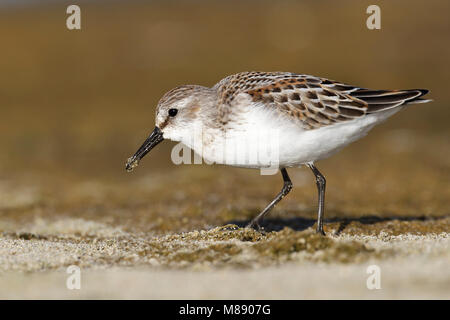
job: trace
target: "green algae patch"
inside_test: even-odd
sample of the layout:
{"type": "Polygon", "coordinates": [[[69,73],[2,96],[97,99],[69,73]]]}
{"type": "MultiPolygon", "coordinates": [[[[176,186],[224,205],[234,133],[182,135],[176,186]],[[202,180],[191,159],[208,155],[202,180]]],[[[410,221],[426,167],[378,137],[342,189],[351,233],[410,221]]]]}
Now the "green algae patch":
{"type": "Polygon", "coordinates": [[[369,249],[363,244],[356,241],[340,242],[329,237],[325,237],[318,234],[314,230],[309,230],[298,232],[288,228],[284,228],[281,232],[273,232],[271,237],[266,241],[261,241],[254,246],[261,256],[270,257],[275,260],[282,261],[289,260],[293,261],[298,260],[305,260],[329,262],[340,262],[345,263],[365,260],[373,250],[369,249]]]}
{"type": "Polygon", "coordinates": [[[225,226],[219,227],[214,228],[210,230],[193,231],[186,233],[176,234],[166,237],[170,240],[175,240],[180,239],[188,241],[226,241],[235,240],[255,242],[264,239],[265,235],[255,230],[247,228],[239,228],[238,226],[229,224],[225,226]]]}
{"type": "Polygon", "coordinates": [[[174,268],[189,267],[200,269],[204,267],[229,267],[252,268],[264,266],[277,265],[286,262],[302,263],[307,262],[336,262],[341,263],[360,262],[369,258],[373,250],[369,249],[363,244],[356,241],[339,241],[335,239],[317,234],[311,229],[303,231],[295,231],[289,228],[276,232],[275,231],[266,233],[247,228],[239,228],[233,224],[208,230],[196,231],[153,238],[148,242],[145,250],[141,251],[140,255],[157,262],[158,266],[166,266],[174,268]]]}

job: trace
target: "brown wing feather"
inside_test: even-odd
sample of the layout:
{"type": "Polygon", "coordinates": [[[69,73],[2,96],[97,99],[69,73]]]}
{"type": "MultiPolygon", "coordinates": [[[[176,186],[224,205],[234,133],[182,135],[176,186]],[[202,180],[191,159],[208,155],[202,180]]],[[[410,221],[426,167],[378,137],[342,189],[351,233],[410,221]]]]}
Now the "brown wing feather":
{"type": "Polygon", "coordinates": [[[312,129],[333,124],[339,122],[350,120],[365,115],[368,107],[367,103],[348,94],[355,88],[353,87],[341,85],[340,90],[327,85],[332,83],[327,79],[324,85],[324,80],[316,77],[301,75],[295,75],[295,77],[275,81],[271,84],[250,89],[246,91],[252,98],[256,102],[261,102],[274,105],[281,112],[285,113],[299,120],[306,129],[312,129]]]}
{"type": "Polygon", "coordinates": [[[358,118],[370,113],[382,111],[408,103],[417,103],[421,101],[420,97],[429,92],[423,89],[409,90],[371,90],[308,75],[280,72],[244,72],[225,78],[214,87],[218,90],[221,105],[230,105],[237,94],[244,92],[250,95],[255,102],[260,102],[276,108],[281,112],[299,120],[305,129],[312,129],[358,118]]]}

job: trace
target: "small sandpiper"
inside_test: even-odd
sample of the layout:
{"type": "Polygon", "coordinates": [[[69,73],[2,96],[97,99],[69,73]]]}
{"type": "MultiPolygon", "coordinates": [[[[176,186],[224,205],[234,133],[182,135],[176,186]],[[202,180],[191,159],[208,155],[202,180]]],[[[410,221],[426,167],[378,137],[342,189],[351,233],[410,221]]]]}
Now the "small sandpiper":
{"type": "MultiPolygon", "coordinates": [[[[243,72],[224,78],[211,88],[197,85],[183,85],[170,90],[161,98],[156,109],[155,128],[139,149],[126,163],[126,170],[131,171],[146,154],[164,139],[181,142],[192,149],[210,163],[224,164],[249,168],[267,168],[276,164],[281,172],[284,183],[281,191],[269,205],[249,223],[248,227],[259,227],[263,218],[293,187],[286,168],[307,165],[315,175],[318,192],[318,207],[317,232],[323,234],[324,201],[326,180],[314,164],[318,160],[327,158],[348,144],[366,135],[370,129],[410,104],[429,102],[421,97],[429,91],[424,89],[400,90],[372,90],[314,76],[284,72],[243,72]],[[238,157],[242,151],[235,144],[252,136],[256,132],[278,132],[277,150],[264,157],[238,157]]],[[[259,139],[258,144],[264,146],[268,139],[259,139]]],[[[254,152],[263,152],[257,146],[254,152]]]]}

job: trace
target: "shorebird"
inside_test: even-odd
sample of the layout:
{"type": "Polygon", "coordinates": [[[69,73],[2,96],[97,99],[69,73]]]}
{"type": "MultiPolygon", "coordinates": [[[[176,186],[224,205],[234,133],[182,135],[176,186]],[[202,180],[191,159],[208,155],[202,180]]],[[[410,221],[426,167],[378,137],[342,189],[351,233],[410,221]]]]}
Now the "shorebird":
{"type": "MultiPolygon", "coordinates": [[[[314,162],[328,157],[350,143],[366,135],[370,129],[402,109],[405,105],[431,101],[421,98],[429,91],[424,89],[398,90],[374,90],[351,85],[315,76],[285,72],[243,72],[226,77],[212,87],[193,85],[179,86],[167,92],[160,100],[156,108],[155,128],[139,149],[126,163],[126,171],[131,171],[146,154],[164,139],[181,142],[210,162],[249,168],[266,168],[276,164],[281,172],[284,183],[282,189],[271,203],[249,223],[248,227],[260,228],[260,223],[269,211],[292,189],[293,185],[288,175],[287,168],[305,165],[310,168],[315,176],[318,194],[317,232],[325,235],[323,225],[326,179],[316,167],[314,162]],[[278,132],[277,150],[267,157],[253,157],[232,161],[228,159],[237,159],[242,151],[237,151],[235,143],[260,132],[278,132]]],[[[263,147],[268,143],[266,138],[259,140],[258,145],[263,147]]],[[[261,152],[261,148],[256,148],[256,153],[261,152]]],[[[252,143],[248,148],[256,145],[252,143]]]]}

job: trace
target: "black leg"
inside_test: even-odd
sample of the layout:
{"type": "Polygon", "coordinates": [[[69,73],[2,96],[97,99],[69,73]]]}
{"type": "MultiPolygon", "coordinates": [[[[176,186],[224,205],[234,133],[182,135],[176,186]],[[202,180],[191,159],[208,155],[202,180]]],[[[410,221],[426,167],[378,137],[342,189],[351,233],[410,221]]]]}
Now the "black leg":
{"type": "Polygon", "coordinates": [[[314,174],[315,175],[318,192],[319,199],[318,200],[319,207],[318,209],[317,232],[323,235],[325,235],[325,233],[323,229],[323,223],[325,194],[326,180],[325,178],[315,166],[311,163],[307,164],[314,174]]]}
{"type": "Polygon", "coordinates": [[[284,182],[283,188],[273,201],[256,217],[247,225],[248,228],[252,228],[256,226],[259,230],[260,229],[260,225],[259,224],[263,219],[266,214],[283,198],[289,193],[293,186],[291,181],[285,168],[284,167],[281,171],[284,182]]]}

